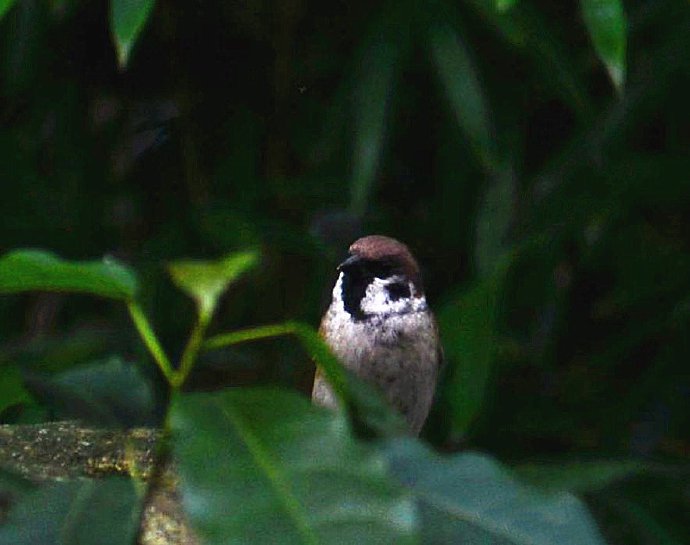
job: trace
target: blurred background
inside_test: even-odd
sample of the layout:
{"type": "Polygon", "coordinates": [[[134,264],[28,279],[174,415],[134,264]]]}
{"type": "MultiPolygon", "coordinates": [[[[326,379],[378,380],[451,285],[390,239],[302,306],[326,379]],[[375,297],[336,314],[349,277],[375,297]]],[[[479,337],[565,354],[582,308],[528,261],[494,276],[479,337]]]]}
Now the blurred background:
{"type": "MultiPolygon", "coordinates": [[[[422,263],[428,295],[440,319],[448,363],[425,437],[439,450],[480,449],[523,469],[553,462],[573,464],[615,460],[603,473],[645,467],[620,483],[584,483],[581,488],[611,544],[677,544],[690,542],[690,112],[690,6],[684,0],[640,0],[619,2],[445,0],[383,2],[145,1],[136,32],[119,34],[118,13],[107,2],[22,0],[10,3],[0,22],[0,248],[41,247],[73,260],[116,256],[141,274],[143,303],[169,354],[178,358],[194,320],[194,305],[171,284],[164,264],[178,258],[215,258],[239,249],[260,248],[262,264],[229,291],[218,311],[210,333],[295,319],[316,326],[329,300],[336,265],[350,242],[362,234],[383,233],[407,242],[422,263]]],[[[0,416],[5,424],[75,416],[130,425],[154,423],[161,413],[163,388],[121,304],[82,296],[36,294],[0,298],[0,396],[18,397],[0,416]],[[30,396],[13,387],[19,376],[30,396]]],[[[293,339],[278,339],[206,354],[192,377],[190,389],[209,389],[250,384],[276,384],[309,392],[313,370],[307,355],[293,339]]]]}

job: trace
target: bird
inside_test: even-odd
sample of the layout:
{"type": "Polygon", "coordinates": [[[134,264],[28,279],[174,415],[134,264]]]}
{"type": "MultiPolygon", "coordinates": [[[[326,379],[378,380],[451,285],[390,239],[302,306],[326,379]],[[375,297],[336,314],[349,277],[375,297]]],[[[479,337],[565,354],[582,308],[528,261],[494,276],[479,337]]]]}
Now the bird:
{"type": "MultiPolygon", "coordinates": [[[[322,319],[319,334],[342,364],[361,379],[372,384],[380,390],[389,404],[404,417],[412,434],[419,435],[433,402],[439,370],[443,356],[436,320],[427,303],[419,265],[407,246],[395,239],[381,235],[369,235],[354,241],[349,248],[349,256],[337,268],[338,276],[333,289],[331,302],[322,319]]],[[[315,404],[333,408],[337,407],[337,400],[323,373],[317,367],[311,397],[315,404]]]]}

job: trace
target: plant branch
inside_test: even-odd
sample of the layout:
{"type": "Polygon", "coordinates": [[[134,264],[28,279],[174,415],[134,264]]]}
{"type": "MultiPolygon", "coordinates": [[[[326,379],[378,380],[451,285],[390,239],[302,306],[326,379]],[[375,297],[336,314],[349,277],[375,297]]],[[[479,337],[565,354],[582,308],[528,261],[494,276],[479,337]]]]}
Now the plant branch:
{"type": "Polygon", "coordinates": [[[207,350],[217,349],[245,342],[292,334],[295,335],[304,348],[313,357],[315,361],[324,372],[336,395],[343,402],[347,399],[348,393],[347,377],[336,357],[332,354],[328,347],[311,326],[297,322],[285,322],[285,323],[257,327],[218,335],[210,338],[203,344],[202,349],[207,350]]]}
{"type": "Polygon", "coordinates": [[[199,312],[199,316],[182,355],[180,365],[173,375],[171,385],[175,389],[179,389],[185,381],[192,369],[199,351],[202,345],[204,334],[209,323],[213,313],[213,309],[205,309],[201,308],[199,312]]]}
{"type": "Polygon", "coordinates": [[[211,337],[204,342],[202,348],[205,350],[213,350],[240,343],[296,333],[299,325],[292,322],[287,323],[262,326],[232,332],[218,335],[211,337]]]}
{"type": "Polygon", "coordinates": [[[137,302],[132,300],[127,302],[127,308],[139,334],[145,345],[163,374],[170,385],[173,385],[173,382],[175,373],[168,358],[158,340],[152,328],[141,307],[137,302]]]}

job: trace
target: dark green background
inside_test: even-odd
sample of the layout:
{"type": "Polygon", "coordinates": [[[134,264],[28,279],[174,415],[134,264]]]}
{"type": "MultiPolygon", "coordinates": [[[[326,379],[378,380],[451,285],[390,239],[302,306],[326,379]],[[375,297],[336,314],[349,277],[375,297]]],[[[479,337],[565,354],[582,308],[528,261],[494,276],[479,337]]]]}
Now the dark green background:
{"type": "MultiPolygon", "coordinates": [[[[334,268],[353,238],[366,233],[386,233],[408,243],[423,264],[428,296],[441,315],[449,364],[439,401],[425,435],[439,449],[475,448],[490,452],[506,463],[635,458],[649,463],[645,474],[589,493],[590,504],[611,543],[682,543],[690,540],[690,408],[690,108],[690,8],[685,1],[626,1],[628,24],[627,82],[618,94],[590,42],[576,2],[521,2],[502,15],[478,2],[249,2],[158,2],[125,68],[119,68],[109,29],[107,3],[19,1],[0,23],[0,218],[0,250],[40,246],[72,260],[114,255],[142,273],[144,305],[171,356],[179,356],[194,318],[193,306],[170,283],[163,264],[177,258],[213,258],[238,249],[260,247],[262,263],[223,298],[211,333],[296,318],[317,326],[335,277],[334,268]],[[432,29],[442,24],[454,32],[471,63],[454,72],[456,89],[475,84],[480,96],[463,96],[464,122],[446,91],[443,47],[434,58],[432,29]],[[459,415],[452,385],[460,375],[477,386],[470,412],[459,415]],[[376,126],[384,127],[381,150],[363,139],[376,126]],[[366,152],[379,159],[368,187],[366,152]],[[473,307],[465,295],[481,292],[473,307]]],[[[78,296],[37,294],[0,298],[0,359],[24,366],[37,402],[15,407],[2,415],[5,422],[25,422],[63,414],[55,399],[45,372],[103,360],[113,353],[143,365],[147,358],[123,308],[118,303],[78,296]]],[[[216,389],[226,385],[273,383],[309,391],[312,369],[304,352],[292,340],[284,339],[208,354],[195,371],[189,389],[216,389]]],[[[127,423],[156,418],[152,416],[124,414],[127,423]]],[[[156,384],[153,365],[140,366],[156,384]]]]}

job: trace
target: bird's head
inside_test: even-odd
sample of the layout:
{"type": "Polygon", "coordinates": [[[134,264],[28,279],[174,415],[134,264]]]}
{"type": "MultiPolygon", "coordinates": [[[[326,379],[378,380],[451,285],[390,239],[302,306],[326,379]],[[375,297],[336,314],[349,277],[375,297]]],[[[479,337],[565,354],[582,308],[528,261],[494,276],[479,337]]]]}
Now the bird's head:
{"type": "Polygon", "coordinates": [[[346,311],[357,321],[426,310],[426,304],[419,266],[407,246],[394,239],[379,235],[371,235],[357,240],[349,248],[350,256],[338,266],[339,278],[334,291],[334,298],[340,298],[346,311]]]}

